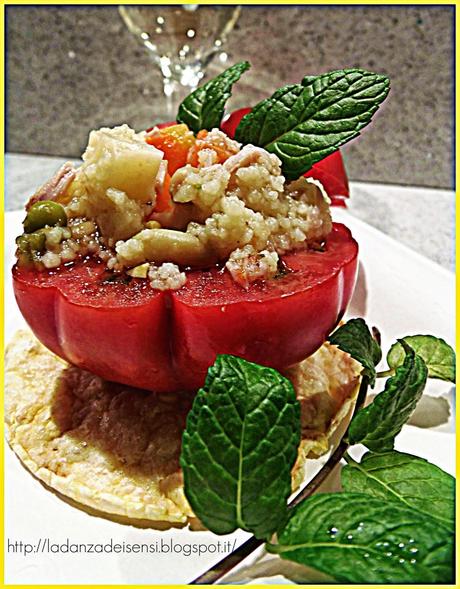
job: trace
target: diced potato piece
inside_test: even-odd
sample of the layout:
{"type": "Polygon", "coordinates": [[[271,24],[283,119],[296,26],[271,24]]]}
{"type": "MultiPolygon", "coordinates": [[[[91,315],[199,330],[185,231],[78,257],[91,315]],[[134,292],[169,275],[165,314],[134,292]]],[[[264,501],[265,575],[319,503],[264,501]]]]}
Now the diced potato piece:
{"type": "Polygon", "coordinates": [[[96,206],[91,206],[95,203],[88,202],[86,210],[89,212],[91,217],[95,219],[103,236],[107,238],[111,238],[115,241],[129,238],[138,232],[143,227],[143,214],[142,205],[136,201],[128,198],[125,192],[110,188],[106,191],[105,195],[96,201],[96,206]]]}
{"type": "Polygon", "coordinates": [[[146,261],[157,263],[170,262],[183,266],[192,266],[196,267],[209,265],[217,261],[215,253],[206,248],[198,238],[188,233],[166,229],[144,229],[127,241],[116,244],[117,260],[126,267],[136,266],[146,261]]]}
{"type": "Polygon", "coordinates": [[[144,203],[155,200],[155,181],[163,154],[160,150],[146,143],[143,138],[127,125],[123,125],[112,129],[104,128],[91,132],[87,149],[83,156],[84,163],[80,169],[84,175],[86,187],[89,192],[96,190],[105,193],[107,188],[113,188],[125,192],[129,198],[144,203]]]}

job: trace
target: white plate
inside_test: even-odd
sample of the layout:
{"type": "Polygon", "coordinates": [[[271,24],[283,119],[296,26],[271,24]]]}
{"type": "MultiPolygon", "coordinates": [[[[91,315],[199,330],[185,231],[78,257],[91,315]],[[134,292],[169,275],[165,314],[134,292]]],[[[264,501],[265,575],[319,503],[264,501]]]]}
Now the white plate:
{"type": "MultiPolygon", "coordinates": [[[[10,449],[5,447],[5,536],[11,545],[7,550],[5,584],[134,584],[187,583],[225,556],[225,552],[186,556],[188,545],[226,548],[226,540],[235,548],[250,535],[240,532],[219,538],[208,532],[194,532],[187,529],[154,530],[119,524],[110,520],[92,516],[70,505],[47,490],[25,470],[10,449]],[[27,555],[11,549],[16,541],[36,545],[46,537],[51,543],[98,544],[120,543],[148,544],[157,549],[155,553],[50,554],[38,552],[27,555]],[[162,541],[165,548],[172,541],[182,554],[158,553],[162,541]]],[[[337,210],[334,217],[348,225],[360,244],[361,269],[357,287],[348,316],[365,316],[368,322],[380,328],[384,350],[398,337],[418,333],[433,333],[454,344],[454,275],[353,217],[347,211],[337,210]]],[[[451,473],[455,472],[455,445],[453,431],[453,388],[445,383],[431,382],[412,422],[425,427],[406,426],[397,441],[397,448],[425,457],[451,473]]],[[[295,568],[260,550],[227,576],[226,582],[286,582],[295,576],[295,568]]],[[[5,215],[6,232],[5,341],[24,323],[15,303],[8,271],[13,263],[14,239],[21,231],[22,212],[12,212],[5,215]]],[[[311,462],[312,475],[322,466],[324,460],[311,462]]],[[[328,486],[335,485],[332,478],[328,486]]]]}

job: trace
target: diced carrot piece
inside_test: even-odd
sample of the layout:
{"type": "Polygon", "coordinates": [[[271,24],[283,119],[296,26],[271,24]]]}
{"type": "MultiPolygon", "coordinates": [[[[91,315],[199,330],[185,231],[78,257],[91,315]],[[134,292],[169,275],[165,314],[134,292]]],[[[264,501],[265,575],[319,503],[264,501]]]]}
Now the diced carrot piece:
{"type": "Polygon", "coordinates": [[[230,156],[234,155],[234,151],[229,150],[225,144],[210,140],[207,139],[208,135],[208,131],[202,129],[197,135],[197,139],[194,145],[189,149],[187,162],[195,167],[199,167],[199,161],[198,154],[201,150],[206,149],[213,150],[216,155],[217,160],[216,163],[224,163],[230,156]]]}
{"type": "Polygon", "coordinates": [[[175,125],[162,129],[159,133],[147,136],[146,139],[147,142],[163,152],[168,163],[168,172],[171,176],[177,169],[186,165],[188,152],[189,148],[194,144],[195,140],[193,135],[186,125],[175,125]]]}
{"type": "Polygon", "coordinates": [[[173,207],[172,199],[170,193],[170,187],[171,177],[169,173],[166,173],[164,181],[162,186],[160,190],[157,190],[157,195],[156,204],[154,208],[155,212],[163,212],[168,210],[173,207]]]}

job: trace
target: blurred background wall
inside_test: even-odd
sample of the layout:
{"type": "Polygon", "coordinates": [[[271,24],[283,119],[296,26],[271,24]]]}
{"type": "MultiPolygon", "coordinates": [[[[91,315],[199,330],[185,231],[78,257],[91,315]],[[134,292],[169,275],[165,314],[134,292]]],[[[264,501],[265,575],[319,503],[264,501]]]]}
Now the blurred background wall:
{"type": "MultiPolygon", "coordinates": [[[[286,83],[299,81],[303,76],[340,68],[358,66],[389,75],[393,84],[390,97],[375,119],[372,130],[344,149],[350,179],[449,188],[453,186],[453,36],[454,8],[448,6],[404,7],[272,6],[244,6],[239,21],[224,46],[228,61],[222,63],[217,56],[206,71],[209,78],[227,66],[242,59],[250,60],[252,68],[241,80],[229,107],[251,105],[286,83]]],[[[91,128],[126,122],[140,130],[165,118],[161,75],[146,51],[127,30],[115,6],[7,6],[7,152],[80,156],[91,128]]]]}

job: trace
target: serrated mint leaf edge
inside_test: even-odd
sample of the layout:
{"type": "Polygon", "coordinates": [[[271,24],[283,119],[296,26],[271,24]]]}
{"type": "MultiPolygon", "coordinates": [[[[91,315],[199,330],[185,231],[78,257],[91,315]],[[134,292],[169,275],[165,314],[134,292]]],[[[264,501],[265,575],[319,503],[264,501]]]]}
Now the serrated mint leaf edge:
{"type": "MultiPolygon", "coordinates": [[[[274,544],[267,541],[266,546],[267,552],[277,554],[283,558],[299,563],[302,561],[290,557],[289,554],[298,551],[311,549],[315,550],[322,549],[330,550],[336,548],[348,552],[354,548],[356,552],[361,551],[374,552],[381,558],[382,553],[361,544],[338,544],[332,541],[322,542],[310,541],[294,544],[286,544],[287,538],[282,535],[296,535],[296,530],[292,531],[288,529],[292,522],[296,517],[297,512],[301,511],[299,519],[301,524],[304,516],[301,508],[308,509],[312,502],[317,503],[321,502],[326,503],[332,498],[345,503],[344,509],[355,501],[363,504],[363,513],[366,514],[366,506],[370,504],[377,508],[387,509],[392,512],[395,508],[401,514],[407,514],[411,520],[418,519],[422,527],[426,521],[434,528],[438,527],[438,522],[412,509],[392,501],[381,500],[362,493],[342,492],[340,493],[321,493],[313,496],[300,503],[292,514],[284,529],[278,532],[278,543],[274,544]]],[[[300,563],[330,575],[333,574],[330,568],[325,567],[323,563],[310,561],[300,563]]],[[[442,546],[450,546],[453,553],[453,535],[445,527],[441,526],[444,541],[442,546]]],[[[337,509],[335,505],[333,511],[329,510],[328,515],[320,522],[323,526],[330,516],[328,527],[330,528],[339,522],[331,520],[337,509]]],[[[346,579],[335,573],[334,578],[340,582],[353,583],[364,583],[363,579],[350,578],[346,579]]],[[[429,563],[423,562],[422,566],[426,569],[429,575],[430,569],[429,563]]],[[[430,553],[426,553],[424,561],[430,558],[430,553]]],[[[318,529],[310,533],[319,534],[318,529]]],[[[317,504],[310,509],[318,509],[317,504]]],[[[324,510],[323,506],[319,503],[319,508],[324,510]]],[[[438,548],[442,545],[437,545],[431,548],[438,548]]],[[[298,523],[297,530],[301,529],[298,523]]],[[[404,583],[411,582],[405,579],[404,583]]],[[[430,582],[434,582],[433,578],[430,582]]]]}
{"type": "MultiPolygon", "coordinates": [[[[318,76],[305,76],[301,84],[284,86],[273,93],[272,96],[260,102],[253,108],[253,112],[246,114],[241,120],[235,132],[235,139],[244,143],[248,142],[244,135],[245,129],[251,126],[251,119],[258,115],[256,109],[262,109],[267,102],[274,101],[263,113],[263,119],[258,123],[260,127],[257,137],[257,142],[253,136],[250,142],[254,143],[277,155],[282,161],[283,173],[288,180],[292,180],[307,172],[316,163],[335,152],[344,144],[359,136],[361,130],[371,122],[373,116],[387,96],[390,89],[390,79],[385,75],[372,72],[359,68],[351,68],[342,70],[334,70],[318,76]],[[321,134],[318,130],[314,132],[300,129],[302,125],[315,120],[315,116],[332,106],[330,104],[317,111],[314,116],[307,119],[301,117],[294,126],[267,142],[262,142],[261,139],[268,115],[277,102],[274,98],[277,92],[285,88],[287,93],[296,90],[301,93],[296,97],[301,96],[302,92],[322,77],[326,78],[341,73],[345,74],[324,89],[330,90],[332,86],[351,74],[361,74],[361,79],[365,77],[374,78],[372,82],[367,87],[358,89],[354,94],[343,96],[340,100],[350,99],[381,83],[383,87],[380,93],[371,99],[375,103],[367,111],[338,119],[337,121],[362,117],[366,119],[358,122],[353,129],[341,132],[349,135],[339,140],[334,141],[330,146],[307,150],[307,147],[294,140],[295,133],[313,137],[321,134]],[[285,152],[285,150],[294,147],[302,149],[303,153],[297,156],[285,152]],[[308,165],[294,164],[300,162],[308,158],[308,165]],[[290,141],[282,140],[283,136],[288,138],[292,136],[290,141]]],[[[317,121],[320,127],[323,121],[317,121]]],[[[320,95],[316,94],[313,99],[320,95]]]]}
{"type": "MultiPolygon", "coordinates": [[[[344,483],[343,474],[348,471],[349,472],[354,469],[360,472],[369,479],[371,479],[387,491],[388,495],[387,501],[395,500],[394,501],[404,505],[408,508],[418,512],[425,517],[429,517],[444,526],[448,531],[453,532],[452,525],[455,526],[455,519],[451,519],[429,513],[420,509],[409,503],[405,497],[392,489],[389,485],[376,476],[369,470],[363,467],[362,462],[368,457],[384,457],[389,454],[397,455],[404,459],[409,458],[409,465],[411,461],[423,463],[453,480],[455,484],[455,479],[449,474],[436,465],[421,457],[393,450],[378,453],[368,450],[361,458],[361,463],[348,456],[347,462],[342,471],[342,486],[345,492],[351,492],[360,493],[374,497],[380,497],[372,492],[348,490],[344,483]]],[[[397,466],[403,466],[408,464],[408,462],[402,462],[398,465],[392,465],[388,467],[380,467],[381,470],[391,470],[397,466]]]]}
{"type": "MultiPolygon", "coordinates": [[[[411,346],[411,342],[416,338],[433,340],[446,347],[447,351],[453,355],[453,360],[452,364],[435,364],[424,359],[417,349],[415,350],[424,360],[428,368],[429,377],[454,383],[455,385],[456,375],[456,363],[455,350],[442,338],[428,334],[417,334],[409,336],[405,336],[401,339],[411,346]],[[446,378],[439,374],[450,369],[453,375],[446,378]]],[[[404,356],[402,353],[398,353],[401,349],[401,345],[399,342],[395,342],[391,347],[387,354],[387,362],[390,368],[395,369],[403,362],[404,356]]]]}
{"type": "Polygon", "coordinates": [[[328,338],[329,343],[337,347],[344,352],[348,354],[355,360],[360,363],[363,369],[362,374],[368,377],[371,388],[375,387],[376,373],[375,368],[382,358],[382,351],[380,346],[373,336],[368,326],[363,318],[352,318],[332,332],[328,338]],[[370,355],[367,357],[363,357],[359,354],[355,354],[355,350],[350,350],[348,346],[342,341],[343,333],[349,338],[355,329],[363,330],[363,335],[366,339],[366,352],[370,355]],[[337,342],[337,334],[340,338],[337,342]]]}
{"type": "Polygon", "coordinates": [[[378,437],[371,434],[379,431],[378,427],[372,431],[369,428],[369,415],[372,416],[372,407],[375,403],[379,410],[380,406],[384,404],[386,397],[385,393],[389,393],[388,392],[400,376],[401,372],[408,369],[406,365],[413,361],[412,369],[417,362],[424,373],[424,385],[421,389],[416,400],[416,404],[423,393],[427,380],[428,370],[422,358],[416,354],[412,348],[402,340],[398,340],[401,345],[407,349],[406,356],[403,364],[396,369],[395,375],[386,380],[384,391],[376,395],[371,403],[365,407],[361,408],[353,418],[349,424],[347,437],[350,444],[363,444],[370,450],[374,452],[384,452],[393,450],[395,437],[399,435],[409,416],[399,430],[393,436],[391,440],[389,436],[378,437]],[[353,433],[358,427],[365,418],[367,420],[366,425],[367,432],[364,437],[360,433],[356,437],[353,433]],[[376,450],[374,442],[380,441],[384,442],[380,448],[376,450]]]}
{"type": "MultiPolygon", "coordinates": [[[[356,128],[356,135],[350,139],[346,139],[333,150],[335,151],[346,142],[356,137],[362,129],[370,123],[372,117],[388,94],[390,82],[388,77],[381,74],[378,74],[359,69],[352,69],[350,70],[334,70],[323,75],[328,75],[342,71],[347,73],[361,73],[378,78],[384,85],[386,92],[384,91],[372,100],[376,101],[380,98],[381,94],[384,95],[382,99],[378,101],[378,103],[374,105],[375,108],[370,116],[370,118],[367,122],[361,123],[356,128]]],[[[315,121],[321,124],[321,121],[317,121],[315,117],[326,109],[331,108],[331,104],[315,112],[315,116],[301,121],[293,128],[274,139],[264,146],[266,149],[275,143],[281,143],[292,144],[292,142],[281,142],[280,138],[291,133],[296,132],[296,127],[301,126],[304,122],[315,121]]],[[[338,102],[347,98],[353,98],[365,90],[375,85],[375,81],[366,88],[362,88],[353,93],[341,98],[338,102]]],[[[345,116],[335,120],[341,121],[344,120],[354,118],[359,115],[354,115],[352,116],[345,116]]],[[[300,85],[304,88],[308,86],[300,85]]],[[[313,134],[318,134],[318,132],[314,132],[313,134]]],[[[331,86],[326,89],[330,90],[331,86]]],[[[319,95],[315,95],[316,98],[319,95]]]]}

